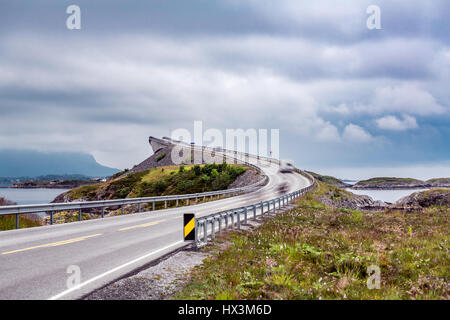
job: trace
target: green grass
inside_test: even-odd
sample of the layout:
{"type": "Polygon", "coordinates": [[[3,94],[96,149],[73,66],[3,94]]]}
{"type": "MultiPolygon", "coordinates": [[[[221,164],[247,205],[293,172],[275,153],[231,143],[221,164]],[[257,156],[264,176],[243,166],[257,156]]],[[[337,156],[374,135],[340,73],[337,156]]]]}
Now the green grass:
{"type": "Polygon", "coordinates": [[[179,194],[196,193],[226,189],[237,177],[248,169],[241,166],[225,164],[214,164],[183,166],[173,166],[159,167],[137,173],[130,174],[123,178],[114,180],[99,184],[72,189],[68,194],[72,200],[83,198],[88,200],[132,198],[137,197],[144,197],[179,194]]]}
{"type": "MultiPolygon", "coordinates": [[[[0,217],[0,231],[9,230],[15,229],[15,215],[7,215],[9,216],[4,216],[0,217]]],[[[26,228],[40,226],[40,222],[32,220],[22,215],[20,215],[19,222],[19,228],[26,228]]]]}
{"type": "MultiPolygon", "coordinates": [[[[15,215],[9,215],[5,216],[0,216],[0,229],[1,231],[15,229],[15,215]]],[[[19,217],[19,227],[21,228],[25,228],[39,226],[40,224],[39,222],[28,218],[27,216],[21,215],[19,217]]],[[[1,197],[0,198],[0,206],[11,205],[16,204],[1,197]]]]}
{"type": "Polygon", "coordinates": [[[328,192],[328,186],[320,182],[317,188],[297,203],[297,207],[270,219],[251,232],[231,232],[220,236],[217,241],[204,249],[212,254],[203,264],[192,271],[190,282],[173,298],[180,299],[448,299],[450,274],[449,235],[449,208],[408,213],[395,211],[365,213],[360,211],[330,208],[318,202],[318,197],[328,192]],[[381,268],[381,289],[367,289],[367,269],[372,264],[381,268]],[[226,246],[224,250],[217,249],[226,246]]]}
{"type": "Polygon", "coordinates": [[[321,175],[313,172],[307,171],[310,174],[316,179],[320,181],[331,185],[339,186],[346,185],[344,184],[346,183],[341,180],[332,176],[321,175]]]}

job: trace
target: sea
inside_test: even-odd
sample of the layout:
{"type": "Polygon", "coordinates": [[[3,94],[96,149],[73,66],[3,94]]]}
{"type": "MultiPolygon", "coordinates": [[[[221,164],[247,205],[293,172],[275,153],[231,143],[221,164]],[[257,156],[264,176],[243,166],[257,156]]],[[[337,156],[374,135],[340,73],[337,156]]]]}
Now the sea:
{"type": "Polygon", "coordinates": [[[393,203],[402,198],[411,194],[415,192],[421,191],[425,191],[427,189],[418,189],[384,190],[356,190],[348,188],[346,190],[355,194],[362,195],[366,195],[370,196],[373,200],[380,200],[386,202],[393,203]]]}
{"type": "Polygon", "coordinates": [[[16,203],[21,205],[30,204],[45,204],[49,203],[55,199],[58,195],[65,192],[70,189],[48,189],[42,188],[30,189],[10,188],[6,188],[2,187],[4,188],[0,188],[0,196],[10,201],[16,202],[16,203]]]}

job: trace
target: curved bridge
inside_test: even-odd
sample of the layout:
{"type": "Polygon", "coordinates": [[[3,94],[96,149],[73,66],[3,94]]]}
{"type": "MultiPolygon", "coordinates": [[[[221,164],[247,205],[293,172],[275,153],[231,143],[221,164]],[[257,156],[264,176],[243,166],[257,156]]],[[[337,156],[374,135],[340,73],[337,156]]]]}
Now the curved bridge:
{"type": "MultiPolygon", "coordinates": [[[[267,177],[269,183],[250,192],[233,197],[184,207],[173,208],[63,224],[0,232],[0,299],[76,299],[172,251],[184,246],[182,230],[182,218],[184,213],[195,213],[197,218],[208,217],[212,214],[246,206],[251,206],[277,197],[280,184],[288,184],[287,194],[302,190],[308,190],[314,181],[298,173],[280,174],[278,160],[259,157],[222,150],[226,157],[240,156],[247,159],[248,163],[258,167],[267,177]],[[72,270],[80,270],[81,282],[73,287],[69,282],[72,270]]],[[[156,148],[160,143],[155,143],[156,148]]]]}

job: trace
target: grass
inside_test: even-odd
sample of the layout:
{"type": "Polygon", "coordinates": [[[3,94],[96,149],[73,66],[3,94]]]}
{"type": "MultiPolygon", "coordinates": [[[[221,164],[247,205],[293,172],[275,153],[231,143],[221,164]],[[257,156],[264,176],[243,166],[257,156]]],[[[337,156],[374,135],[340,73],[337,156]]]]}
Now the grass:
{"type": "Polygon", "coordinates": [[[310,174],[316,179],[320,181],[331,185],[339,186],[346,185],[344,184],[346,183],[341,180],[332,176],[322,175],[312,172],[308,171],[306,171],[310,174]]]}
{"type": "Polygon", "coordinates": [[[110,181],[104,183],[76,188],[69,191],[68,195],[73,200],[82,198],[88,200],[100,200],[130,198],[193,193],[197,193],[211,191],[226,189],[237,177],[248,169],[241,166],[225,164],[215,164],[183,166],[172,166],[160,167],[128,175],[123,178],[110,181]]]}
{"type": "Polygon", "coordinates": [[[318,197],[328,192],[329,185],[320,182],[317,188],[298,202],[295,208],[268,220],[262,225],[251,232],[231,232],[219,237],[217,241],[203,249],[212,252],[211,257],[206,259],[203,265],[193,270],[190,282],[173,298],[180,299],[450,299],[449,210],[445,208],[408,213],[398,211],[366,212],[327,207],[317,201],[318,197]],[[368,268],[372,264],[381,269],[381,289],[367,288],[368,268]],[[217,249],[226,245],[225,251],[217,249]]]}
{"type": "MultiPolygon", "coordinates": [[[[9,215],[5,216],[0,216],[0,229],[1,231],[15,229],[15,215],[9,215]]],[[[21,228],[25,228],[39,226],[40,224],[39,222],[29,218],[25,215],[20,215],[19,218],[19,227],[21,228]]],[[[14,203],[5,199],[1,197],[0,198],[0,206],[8,205],[12,205],[16,203],[14,203]]]]}
{"type": "MultiPolygon", "coordinates": [[[[0,217],[0,231],[9,230],[15,229],[15,216],[13,215],[7,215],[9,216],[4,216],[0,217]]],[[[23,215],[20,215],[19,220],[19,227],[22,228],[26,228],[40,226],[41,224],[37,221],[30,219],[23,215]]]]}

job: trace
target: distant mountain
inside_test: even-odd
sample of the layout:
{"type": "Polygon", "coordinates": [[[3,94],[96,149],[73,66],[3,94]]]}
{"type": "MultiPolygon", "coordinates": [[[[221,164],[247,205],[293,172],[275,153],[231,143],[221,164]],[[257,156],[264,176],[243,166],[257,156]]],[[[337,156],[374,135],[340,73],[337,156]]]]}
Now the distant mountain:
{"type": "Polygon", "coordinates": [[[92,155],[82,153],[68,152],[56,152],[48,153],[24,150],[0,150],[0,177],[34,177],[46,175],[58,175],[75,174],[93,177],[104,177],[109,176],[121,170],[104,166],[99,164],[92,155]]]}

